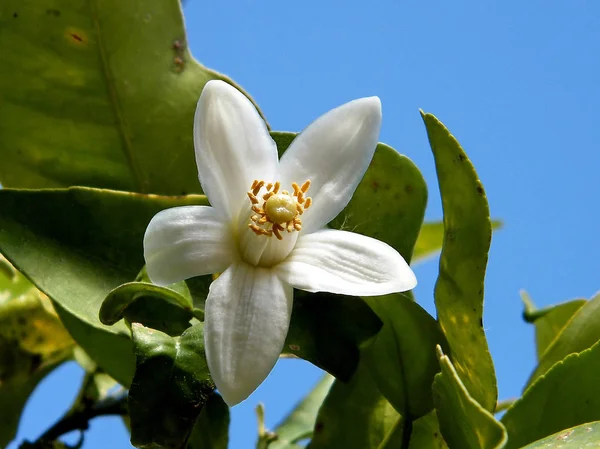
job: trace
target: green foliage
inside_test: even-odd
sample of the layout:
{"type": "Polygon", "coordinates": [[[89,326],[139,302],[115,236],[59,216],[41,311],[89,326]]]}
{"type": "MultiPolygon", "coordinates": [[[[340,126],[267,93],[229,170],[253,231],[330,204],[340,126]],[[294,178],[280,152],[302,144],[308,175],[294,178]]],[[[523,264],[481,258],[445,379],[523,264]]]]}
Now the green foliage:
{"type": "Polygon", "coordinates": [[[439,359],[441,367],[441,373],[436,376],[433,387],[437,413],[442,433],[450,448],[465,449],[499,449],[504,447],[507,437],[506,431],[500,423],[470,395],[449,358],[439,349],[439,359]]]}
{"type": "Polygon", "coordinates": [[[600,341],[590,348],[578,353],[572,353],[557,363],[548,371],[537,379],[525,392],[522,397],[511,406],[501,420],[508,432],[509,438],[506,449],[518,448],[551,434],[577,425],[600,420],[600,383],[598,377],[600,354],[600,341]]]}
{"type": "Polygon", "coordinates": [[[433,410],[433,400],[431,386],[435,375],[440,369],[435,353],[435,348],[437,344],[447,345],[436,320],[404,294],[394,294],[369,299],[369,303],[387,324],[377,335],[373,344],[364,351],[365,361],[381,392],[400,414],[407,419],[414,420],[433,410]]]}
{"type": "Polygon", "coordinates": [[[29,396],[41,380],[61,363],[71,357],[74,343],[60,322],[47,298],[33,286],[4,259],[0,255],[0,262],[5,268],[0,274],[0,402],[2,410],[0,421],[0,447],[5,447],[15,436],[22,411],[29,396]]]}
{"type": "Polygon", "coordinates": [[[533,384],[538,378],[546,373],[553,365],[571,354],[580,352],[593,346],[600,338],[600,293],[582,306],[578,310],[569,320],[545,351],[537,367],[528,382],[529,385],[533,384]]]}
{"type": "Polygon", "coordinates": [[[276,438],[271,442],[266,444],[267,449],[300,449],[302,446],[296,443],[304,439],[312,437],[317,417],[318,411],[329,391],[334,381],[333,377],[329,375],[325,375],[319,382],[279,425],[275,429],[273,433],[276,438]]]}
{"type": "Polygon", "coordinates": [[[144,263],[142,252],[142,239],[147,225],[153,215],[164,208],[190,204],[207,204],[204,196],[170,197],[152,196],[88,188],[65,189],[28,191],[0,190],[0,251],[41,290],[52,299],[64,324],[76,340],[100,367],[125,386],[129,385],[133,376],[134,360],[129,331],[123,323],[108,328],[99,321],[98,315],[102,302],[110,291],[122,284],[134,280],[144,263]]]}
{"type": "Polygon", "coordinates": [[[435,300],[439,323],[449,343],[450,354],[459,376],[473,398],[486,410],[493,411],[496,405],[497,389],[494,368],[483,328],[483,296],[485,272],[491,238],[491,227],[488,205],[484,190],[471,163],[458,142],[437,118],[430,114],[422,113],[435,161],[444,213],[444,238],[435,293],[435,300]]]}
{"type": "Polygon", "coordinates": [[[588,447],[598,447],[600,444],[600,422],[596,421],[568,429],[561,430],[555,434],[530,444],[521,449],[545,449],[549,448],[558,449],[578,449],[588,447]]]}
{"type": "Polygon", "coordinates": [[[66,187],[76,185],[175,195],[201,192],[194,161],[192,130],[194,108],[204,84],[211,79],[228,79],[194,61],[187,47],[180,0],[112,0],[82,3],[75,0],[3,0],[0,10],[0,66],[12,68],[1,73],[0,133],[2,137],[3,159],[0,169],[0,180],[5,187],[33,188],[66,187]]]}
{"type": "Polygon", "coordinates": [[[129,394],[129,409],[131,420],[131,441],[134,446],[148,448],[161,447],[177,449],[184,449],[196,421],[204,405],[215,389],[210,377],[204,354],[203,324],[198,324],[189,328],[179,337],[172,337],[159,331],[147,328],[135,322],[132,329],[136,358],[136,370],[129,394]]]}
{"type": "Polygon", "coordinates": [[[230,420],[229,415],[229,409],[219,394],[212,394],[202,408],[200,415],[191,433],[188,444],[188,449],[227,449],[228,441],[228,433],[230,420]]]}
{"type": "Polygon", "coordinates": [[[526,321],[534,324],[536,335],[536,344],[538,360],[541,359],[547,349],[571,318],[587,301],[583,299],[578,299],[541,309],[536,309],[529,295],[525,291],[521,291],[521,297],[525,307],[523,316],[526,321]]]}
{"type": "Polygon", "coordinates": [[[340,379],[348,380],[358,365],[359,359],[359,346],[366,342],[378,333],[383,323],[361,298],[325,293],[310,294],[302,291],[295,291],[293,309],[290,327],[285,343],[284,352],[292,354],[309,361],[340,379]]]}

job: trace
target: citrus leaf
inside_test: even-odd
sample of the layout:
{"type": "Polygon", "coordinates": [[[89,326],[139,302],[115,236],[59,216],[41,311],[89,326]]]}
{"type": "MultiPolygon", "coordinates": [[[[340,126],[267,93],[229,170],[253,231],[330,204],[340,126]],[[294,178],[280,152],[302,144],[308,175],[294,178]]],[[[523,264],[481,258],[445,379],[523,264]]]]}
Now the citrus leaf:
{"type": "Polygon", "coordinates": [[[598,373],[600,369],[600,341],[587,350],[569,355],[536,380],[508,410],[501,420],[508,432],[509,438],[506,449],[516,449],[562,430],[582,424],[600,420],[600,382],[598,382],[598,373]]]}
{"type": "Polygon", "coordinates": [[[444,239],[440,261],[440,268],[435,290],[435,301],[440,325],[449,343],[451,357],[458,373],[472,397],[488,411],[494,411],[497,398],[497,387],[493,363],[488,347],[483,327],[484,278],[492,232],[487,201],[484,190],[471,163],[458,142],[437,118],[430,114],[421,113],[426,127],[436,166],[444,214],[444,239]]]}
{"type": "Polygon", "coordinates": [[[193,204],[207,204],[205,196],[165,197],[87,188],[72,188],[33,191],[0,189],[0,251],[41,290],[51,298],[65,326],[92,359],[105,371],[125,386],[129,385],[133,376],[134,358],[129,329],[122,322],[110,327],[101,324],[98,315],[102,302],[111,290],[124,283],[134,280],[144,264],[142,245],[143,236],[149,221],[158,211],[170,207],[193,204]]]}
{"type": "Polygon", "coordinates": [[[507,434],[502,424],[495,420],[494,416],[473,399],[466,388],[449,358],[439,348],[439,359],[442,372],[436,376],[433,387],[436,408],[442,434],[450,448],[471,449],[501,449],[506,444],[507,434]]]}
{"type": "Polygon", "coordinates": [[[3,161],[0,167],[0,181],[5,187],[32,188],[66,187],[77,185],[175,195],[201,192],[194,160],[192,133],[194,110],[202,88],[210,79],[228,79],[198,63],[188,51],[180,2],[176,0],[110,0],[84,3],[74,0],[4,0],[0,9],[0,67],[12,67],[0,74],[0,146],[3,150],[3,161]]]}
{"type": "Polygon", "coordinates": [[[189,328],[179,337],[171,337],[159,331],[147,328],[137,323],[132,323],[132,331],[136,357],[136,370],[129,394],[129,411],[131,423],[131,443],[138,447],[160,447],[178,449],[184,449],[197,419],[204,405],[214,390],[214,385],[210,377],[204,354],[204,343],[203,324],[198,324],[189,328]]]}
{"type": "Polygon", "coordinates": [[[558,449],[578,449],[586,447],[600,447],[600,422],[596,421],[560,431],[555,434],[542,439],[523,447],[522,449],[545,449],[549,448],[558,449]]]}

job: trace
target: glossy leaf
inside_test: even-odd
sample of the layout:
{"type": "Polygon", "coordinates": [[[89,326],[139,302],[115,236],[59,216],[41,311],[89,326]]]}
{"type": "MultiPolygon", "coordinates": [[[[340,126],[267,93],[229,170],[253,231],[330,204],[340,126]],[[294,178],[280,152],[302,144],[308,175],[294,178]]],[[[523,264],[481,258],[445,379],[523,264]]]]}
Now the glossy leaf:
{"type": "Polygon", "coordinates": [[[541,358],[537,367],[528,381],[528,386],[532,384],[541,376],[550,370],[553,365],[562,360],[570,354],[583,351],[593,346],[596,342],[600,340],[600,293],[587,302],[574,314],[548,347],[541,358]]]}
{"type": "MultiPolygon", "coordinates": [[[[425,222],[422,226],[417,240],[415,246],[412,260],[413,264],[416,262],[420,262],[437,254],[442,249],[444,232],[444,227],[443,222],[439,221],[434,222],[425,222]]],[[[492,230],[496,230],[501,228],[502,222],[498,220],[492,220],[491,222],[492,230]]]]}
{"type": "Polygon", "coordinates": [[[229,414],[229,408],[219,394],[212,394],[202,408],[200,415],[191,433],[188,444],[188,449],[227,449],[228,443],[228,435],[230,419],[229,414]]]}
{"type": "Polygon", "coordinates": [[[504,447],[507,437],[506,431],[502,425],[470,395],[449,358],[443,354],[440,348],[439,353],[441,373],[436,376],[433,387],[436,409],[442,434],[449,447],[453,449],[491,449],[504,447]]]}
{"type": "Polygon", "coordinates": [[[404,430],[404,423],[403,419],[379,391],[365,363],[360,363],[351,380],[347,383],[336,380],[333,384],[318,414],[314,430],[313,438],[309,446],[310,449],[329,449],[333,448],[356,449],[390,449],[400,447],[404,430]]]}
{"type": "Polygon", "coordinates": [[[600,422],[597,421],[588,423],[568,429],[562,430],[553,435],[547,437],[530,444],[521,449],[575,449],[600,447],[600,422]]]}
{"type": "Polygon", "coordinates": [[[333,377],[326,374],[308,394],[274,430],[274,434],[276,437],[272,442],[267,444],[268,449],[300,449],[304,446],[297,444],[301,440],[312,437],[317,417],[318,412],[334,381],[333,377]]]}
{"type": "Polygon", "coordinates": [[[102,324],[111,325],[124,318],[130,323],[137,322],[151,328],[159,330],[173,336],[179,335],[190,326],[190,320],[193,316],[193,309],[192,300],[188,291],[186,296],[166,287],[161,287],[145,282],[130,282],[122,285],[112,290],[103,302],[99,314],[102,324]]]}
{"type": "Polygon", "coordinates": [[[436,345],[446,345],[445,339],[436,320],[405,294],[394,294],[366,299],[386,324],[375,338],[373,343],[364,351],[365,362],[369,367],[372,375],[382,393],[401,415],[412,420],[419,418],[433,409],[432,385],[434,377],[439,371],[439,365],[435,351],[436,345]]]}
{"type": "Polygon", "coordinates": [[[205,358],[204,347],[203,324],[198,324],[188,329],[179,337],[171,337],[159,331],[147,328],[135,322],[132,327],[136,358],[136,370],[129,394],[129,411],[131,423],[131,443],[138,447],[161,447],[177,449],[184,449],[197,419],[204,405],[214,390],[214,385],[211,380],[205,358]]]}
{"type": "Polygon", "coordinates": [[[435,291],[435,298],[438,320],[450,346],[451,356],[460,378],[473,398],[489,411],[495,410],[497,397],[497,387],[493,363],[488,347],[483,327],[484,278],[492,232],[489,215],[489,209],[484,190],[471,163],[460,145],[439,120],[430,114],[422,113],[435,161],[444,214],[444,239],[435,291]]]}
{"type": "Polygon", "coordinates": [[[598,373],[600,369],[600,342],[582,352],[572,354],[556,364],[525,391],[522,397],[509,408],[501,420],[508,431],[509,439],[506,449],[516,449],[562,430],[582,424],[600,420],[600,382],[598,382],[598,373]]]}
{"type": "Polygon", "coordinates": [[[293,354],[306,360],[327,371],[338,378],[348,380],[358,365],[359,359],[359,346],[377,334],[381,328],[382,322],[366,303],[360,298],[324,293],[311,294],[300,291],[295,291],[291,322],[285,345],[284,352],[293,354]]]}
{"type": "Polygon", "coordinates": [[[134,359],[129,330],[121,322],[109,328],[99,322],[98,313],[103,300],[113,288],[135,279],[143,264],[142,240],[147,225],[153,215],[164,208],[190,204],[206,204],[205,196],[172,197],[150,196],[105,190],[84,188],[31,191],[0,190],[0,251],[41,290],[51,298],[64,324],[80,345],[100,367],[125,386],[129,385],[133,376],[134,359]]]}
{"type": "Polygon", "coordinates": [[[525,307],[523,314],[524,320],[534,324],[536,333],[536,340],[537,356],[539,360],[550,345],[577,311],[587,302],[583,299],[576,299],[560,304],[543,308],[544,309],[536,309],[530,297],[525,291],[521,291],[521,297],[525,307]]]}
{"type": "Polygon", "coordinates": [[[84,4],[75,0],[55,0],[39,1],[3,0],[0,12],[0,67],[12,67],[0,74],[0,145],[3,149],[3,160],[0,166],[0,182],[6,187],[32,188],[65,187],[77,185],[166,194],[200,193],[192,142],[192,121],[197,100],[204,85],[209,79],[227,79],[199,64],[188,51],[179,0],[111,0],[84,4]]]}

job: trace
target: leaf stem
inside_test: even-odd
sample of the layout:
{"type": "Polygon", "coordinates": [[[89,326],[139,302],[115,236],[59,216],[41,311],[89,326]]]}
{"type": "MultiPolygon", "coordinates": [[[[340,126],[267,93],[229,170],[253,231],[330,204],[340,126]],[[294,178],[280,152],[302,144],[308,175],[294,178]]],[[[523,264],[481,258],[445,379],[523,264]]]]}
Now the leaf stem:
{"type": "Polygon", "coordinates": [[[399,449],[409,449],[410,442],[412,434],[413,426],[413,421],[410,416],[402,417],[403,421],[402,443],[399,449]]]}

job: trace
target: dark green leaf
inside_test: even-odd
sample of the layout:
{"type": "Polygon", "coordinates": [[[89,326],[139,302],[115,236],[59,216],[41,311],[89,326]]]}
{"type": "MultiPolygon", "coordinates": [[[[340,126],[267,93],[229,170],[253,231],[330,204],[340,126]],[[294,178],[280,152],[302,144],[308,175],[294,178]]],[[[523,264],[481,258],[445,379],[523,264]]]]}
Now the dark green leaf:
{"type": "Polygon", "coordinates": [[[0,169],[0,181],[5,187],[40,188],[80,185],[166,194],[200,193],[192,142],[193,109],[207,80],[226,78],[198,64],[188,50],[179,0],[108,0],[100,2],[83,2],[76,0],[53,0],[37,1],[3,0],[0,12],[0,67],[12,67],[0,74],[0,146],[4,149],[0,169]]]}
{"type": "Polygon", "coordinates": [[[267,445],[268,449],[300,449],[303,447],[297,443],[303,439],[312,437],[319,409],[328,393],[334,380],[333,376],[325,375],[313,389],[292,411],[275,429],[274,434],[278,437],[272,442],[267,445]]]}
{"type": "Polygon", "coordinates": [[[404,422],[402,418],[379,391],[365,363],[360,363],[351,380],[347,383],[337,380],[333,384],[318,414],[310,449],[329,449],[333,448],[356,449],[391,449],[400,447],[404,431],[404,422]]]}
{"type": "Polygon", "coordinates": [[[541,376],[550,370],[553,365],[562,360],[570,354],[583,351],[593,346],[600,338],[600,293],[587,302],[574,314],[548,347],[541,358],[537,367],[528,381],[527,386],[531,385],[541,376]]]}
{"type": "Polygon", "coordinates": [[[228,435],[230,419],[229,416],[229,409],[219,394],[213,394],[208,399],[206,403],[203,407],[199,417],[193,429],[189,440],[188,449],[227,449],[228,443],[228,435]]]}
{"type": "Polygon", "coordinates": [[[497,387],[493,363],[486,340],[482,322],[485,272],[492,233],[488,205],[484,190],[471,163],[457,141],[437,118],[430,114],[422,114],[435,160],[444,214],[444,239],[440,262],[439,274],[435,289],[435,301],[440,325],[449,343],[451,356],[459,375],[472,397],[488,411],[494,411],[497,398],[497,387]]]}
{"type": "MultiPolygon", "coordinates": [[[[137,322],[149,327],[162,331],[172,336],[179,335],[190,326],[189,322],[193,315],[192,300],[188,290],[187,295],[178,293],[170,288],[157,286],[146,282],[130,282],[122,285],[112,290],[103,302],[99,314],[102,324],[111,325],[124,318],[129,322],[137,322]]],[[[183,287],[187,289],[184,282],[183,287]]]]}
{"type": "Polygon", "coordinates": [[[452,449],[484,449],[503,448],[506,442],[506,430],[493,416],[472,398],[448,357],[444,355],[440,348],[439,355],[441,373],[436,375],[433,387],[436,408],[442,434],[448,445],[452,449]]]}
{"type": "Polygon", "coordinates": [[[414,422],[409,448],[412,449],[447,449],[448,447],[441,434],[436,412],[432,411],[414,422]]]}
{"type": "Polygon", "coordinates": [[[136,358],[136,370],[129,394],[129,410],[131,422],[131,443],[137,447],[151,448],[184,449],[191,432],[203,406],[213,392],[214,386],[210,378],[204,352],[203,324],[197,324],[187,330],[179,337],[171,337],[159,331],[147,328],[135,322],[132,327],[136,358]]]}
{"type": "Polygon", "coordinates": [[[521,295],[525,308],[523,314],[525,321],[535,324],[536,337],[537,356],[539,360],[547,349],[564,327],[575,314],[587,301],[583,299],[578,299],[541,309],[536,309],[529,295],[525,291],[521,291],[521,295]]]}
{"type": "Polygon", "coordinates": [[[360,298],[324,293],[311,294],[301,291],[295,291],[292,316],[290,327],[286,340],[284,351],[305,359],[343,380],[348,380],[356,368],[359,360],[359,346],[378,333],[381,327],[381,321],[368,305],[360,298]]]}
{"type": "Polygon", "coordinates": [[[536,380],[514,404],[508,410],[501,420],[508,431],[509,439],[506,449],[515,449],[562,430],[585,423],[600,420],[600,385],[598,374],[600,370],[600,343],[596,343],[590,348],[578,353],[572,354],[556,364],[547,372],[536,380]]]}
{"type": "Polygon", "coordinates": [[[596,421],[568,429],[562,430],[553,435],[547,437],[528,445],[521,449],[575,449],[600,447],[600,422],[596,421]]]}
{"type": "Polygon", "coordinates": [[[415,420],[433,409],[433,401],[431,388],[435,374],[440,371],[435,349],[437,344],[446,345],[445,339],[436,320],[407,296],[402,294],[395,294],[366,299],[386,324],[369,347],[365,349],[366,362],[381,392],[402,416],[415,420]]]}
{"type": "MultiPolygon", "coordinates": [[[[425,222],[422,226],[417,240],[415,246],[412,260],[413,264],[418,261],[420,261],[434,255],[441,250],[443,244],[444,228],[443,222],[425,222]]],[[[492,231],[501,228],[502,222],[498,220],[491,220],[492,231]]]]}
{"type": "Polygon", "coordinates": [[[97,315],[102,302],[112,289],[135,278],[144,264],[142,246],[144,232],[151,217],[164,208],[192,204],[208,204],[204,196],[164,197],[85,188],[31,191],[0,190],[0,251],[41,290],[51,298],[64,324],[77,341],[99,366],[122,384],[128,386],[133,376],[134,358],[129,329],[121,322],[109,328],[101,324],[97,315]]]}

